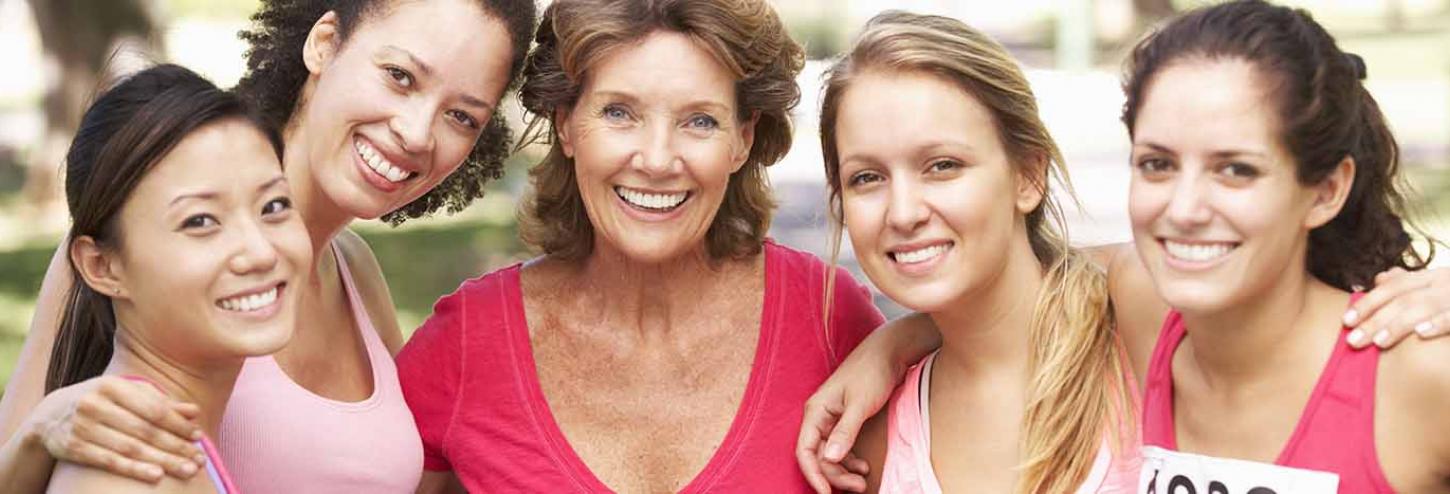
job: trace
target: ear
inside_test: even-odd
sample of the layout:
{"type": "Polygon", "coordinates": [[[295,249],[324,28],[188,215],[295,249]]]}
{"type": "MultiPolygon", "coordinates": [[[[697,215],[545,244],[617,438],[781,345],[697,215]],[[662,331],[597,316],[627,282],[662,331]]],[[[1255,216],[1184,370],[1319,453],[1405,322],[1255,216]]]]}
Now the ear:
{"type": "Polygon", "coordinates": [[[565,156],[572,159],[574,156],[574,144],[569,126],[570,111],[563,108],[559,108],[555,110],[553,125],[558,141],[565,156]]]}
{"type": "Polygon", "coordinates": [[[750,155],[753,146],[756,126],[759,123],[760,111],[752,111],[750,117],[740,123],[740,141],[742,146],[737,149],[736,155],[732,157],[736,164],[732,173],[739,171],[743,166],[750,155]]]}
{"type": "Polygon", "coordinates": [[[116,299],[123,299],[129,296],[125,292],[120,267],[112,253],[104,249],[90,236],[81,236],[71,242],[69,254],[72,262],[80,274],[84,282],[98,293],[116,299]]]}
{"type": "Polygon", "coordinates": [[[1311,230],[1328,223],[1341,211],[1352,189],[1357,170],[1357,166],[1352,156],[1345,156],[1336,166],[1334,170],[1317,184],[1312,186],[1314,201],[1305,219],[1305,227],[1311,230]]]}
{"type": "Polygon", "coordinates": [[[1047,159],[1039,156],[1032,159],[1016,176],[1016,207],[1020,213],[1026,215],[1038,208],[1044,198],[1045,187],[1047,179],[1047,159]]]}
{"type": "Polygon", "coordinates": [[[318,75],[335,57],[341,45],[341,36],[338,15],[332,11],[328,11],[314,23],[304,43],[302,56],[306,67],[311,74],[318,75]]]}

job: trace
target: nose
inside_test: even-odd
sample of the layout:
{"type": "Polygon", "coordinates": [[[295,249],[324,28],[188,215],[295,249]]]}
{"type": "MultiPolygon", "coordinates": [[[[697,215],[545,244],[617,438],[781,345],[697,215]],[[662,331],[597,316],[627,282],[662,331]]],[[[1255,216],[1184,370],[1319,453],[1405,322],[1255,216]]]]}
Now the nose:
{"type": "Polygon", "coordinates": [[[237,244],[228,262],[229,268],[235,273],[240,275],[269,272],[277,266],[279,255],[276,247],[262,225],[256,220],[241,222],[237,238],[237,244]]]}
{"type": "Polygon", "coordinates": [[[434,105],[424,104],[416,100],[411,100],[408,104],[402,107],[389,122],[389,127],[394,136],[401,145],[404,152],[414,155],[430,152],[433,148],[434,142],[432,127],[435,117],[434,105]]]}
{"type": "Polygon", "coordinates": [[[649,174],[663,174],[675,169],[680,163],[680,157],[675,147],[672,125],[662,119],[657,119],[652,125],[648,125],[642,132],[639,148],[633,159],[633,165],[649,174]]]}
{"type": "Polygon", "coordinates": [[[1207,223],[1211,220],[1212,213],[1208,201],[1207,178],[1198,173],[1179,173],[1165,212],[1166,218],[1171,225],[1180,230],[1191,230],[1207,223]]]}
{"type": "Polygon", "coordinates": [[[917,182],[909,177],[892,179],[888,191],[889,195],[886,221],[890,227],[902,232],[911,232],[924,225],[930,215],[930,210],[923,198],[917,182]]]}

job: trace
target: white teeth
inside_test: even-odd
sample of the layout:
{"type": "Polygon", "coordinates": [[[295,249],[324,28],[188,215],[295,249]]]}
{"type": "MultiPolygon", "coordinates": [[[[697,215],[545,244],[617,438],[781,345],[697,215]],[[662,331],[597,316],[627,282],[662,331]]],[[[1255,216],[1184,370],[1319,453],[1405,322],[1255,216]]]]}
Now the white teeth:
{"type": "Polygon", "coordinates": [[[248,312],[269,306],[276,301],[278,293],[277,287],[274,287],[266,292],[251,295],[235,297],[219,301],[218,305],[225,310],[239,312],[248,312]]]}
{"type": "Polygon", "coordinates": [[[1165,241],[1164,245],[1167,252],[1172,257],[1184,260],[1197,262],[1210,261],[1222,257],[1234,249],[1234,245],[1227,243],[1199,244],[1188,244],[1170,241],[1165,241]]]}
{"type": "Polygon", "coordinates": [[[402,170],[394,165],[383,157],[377,150],[360,139],[355,140],[355,148],[368,166],[391,182],[396,183],[412,177],[415,173],[402,170]]]}
{"type": "Polygon", "coordinates": [[[896,262],[906,264],[917,263],[932,259],[945,252],[948,248],[950,244],[936,244],[930,246],[912,251],[895,253],[895,257],[896,262]]]}
{"type": "Polygon", "coordinates": [[[671,194],[655,194],[647,193],[621,187],[616,187],[615,190],[617,194],[631,204],[642,207],[652,209],[670,209],[675,207],[682,203],[688,196],[688,192],[682,192],[671,194]]]}

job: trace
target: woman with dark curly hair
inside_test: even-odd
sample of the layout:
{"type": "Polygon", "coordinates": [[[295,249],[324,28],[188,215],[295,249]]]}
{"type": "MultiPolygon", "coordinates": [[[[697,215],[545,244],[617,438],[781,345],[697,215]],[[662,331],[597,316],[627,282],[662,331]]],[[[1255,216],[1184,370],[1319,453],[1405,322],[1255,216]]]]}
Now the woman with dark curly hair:
{"type": "Polygon", "coordinates": [[[765,0],[557,0],[547,9],[526,68],[521,100],[553,140],[549,155],[531,171],[533,191],[523,209],[523,237],[545,255],[469,281],[443,300],[398,356],[399,377],[423,439],[426,474],[420,492],[438,492],[460,483],[471,492],[808,492],[809,486],[791,461],[791,445],[805,398],[881,319],[866,291],[842,271],[835,275],[836,296],[826,303],[829,267],[823,261],[765,239],[773,205],[764,167],[779,161],[791,144],[790,110],[800,98],[796,80],[804,55],[765,0]]]}
{"type": "MultiPolygon", "coordinates": [[[[401,395],[391,357],[403,344],[388,290],[369,247],[345,227],[355,218],[381,218],[394,224],[444,209],[457,212],[481,194],[483,183],[499,175],[511,135],[494,109],[522,67],[537,12],[532,0],[265,0],[242,38],[249,42],[248,71],[237,87],[285,136],[284,168],[311,239],[314,269],[301,286],[297,336],[275,356],[247,360],[221,426],[221,450],[242,489],[261,492],[406,492],[415,489],[422,465],[417,431],[401,395]]],[[[17,446],[0,455],[0,482],[9,468],[39,468],[56,458],[96,466],[153,483],[165,473],[184,478],[197,472],[192,405],[173,403],[148,389],[106,378],[85,381],[44,396],[43,379],[55,337],[61,292],[70,286],[59,253],[50,268],[16,375],[9,384],[0,413],[6,433],[17,446]]],[[[32,490],[20,485],[6,492],[32,490]]]]}

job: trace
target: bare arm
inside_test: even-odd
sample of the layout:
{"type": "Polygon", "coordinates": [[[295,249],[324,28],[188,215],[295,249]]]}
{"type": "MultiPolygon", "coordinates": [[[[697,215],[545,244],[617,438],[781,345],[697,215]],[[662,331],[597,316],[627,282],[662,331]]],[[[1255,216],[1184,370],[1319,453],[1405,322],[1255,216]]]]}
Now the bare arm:
{"type": "Polygon", "coordinates": [[[379,263],[371,249],[362,238],[350,230],[344,229],[336,238],[352,275],[360,296],[379,336],[391,354],[395,356],[405,342],[399,325],[394,303],[379,263]]]}
{"type": "Polygon", "coordinates": [[[29,329],[11,377],[0,400],[0,424],[5,438],[12,438],[20,429],[30,412],[44,396],[44,385],[52,350],[58,331],[65,295],[73,285],[65,247],[66,242],[62,242],[53,256],[43,281],[29,329]]]}
{"type": "Polygon", "coordinates": [[[468,494],[454,473],[450,472],[446,472],[424,471],[419,484],[416,490],[416,494],[468,494]]]}

